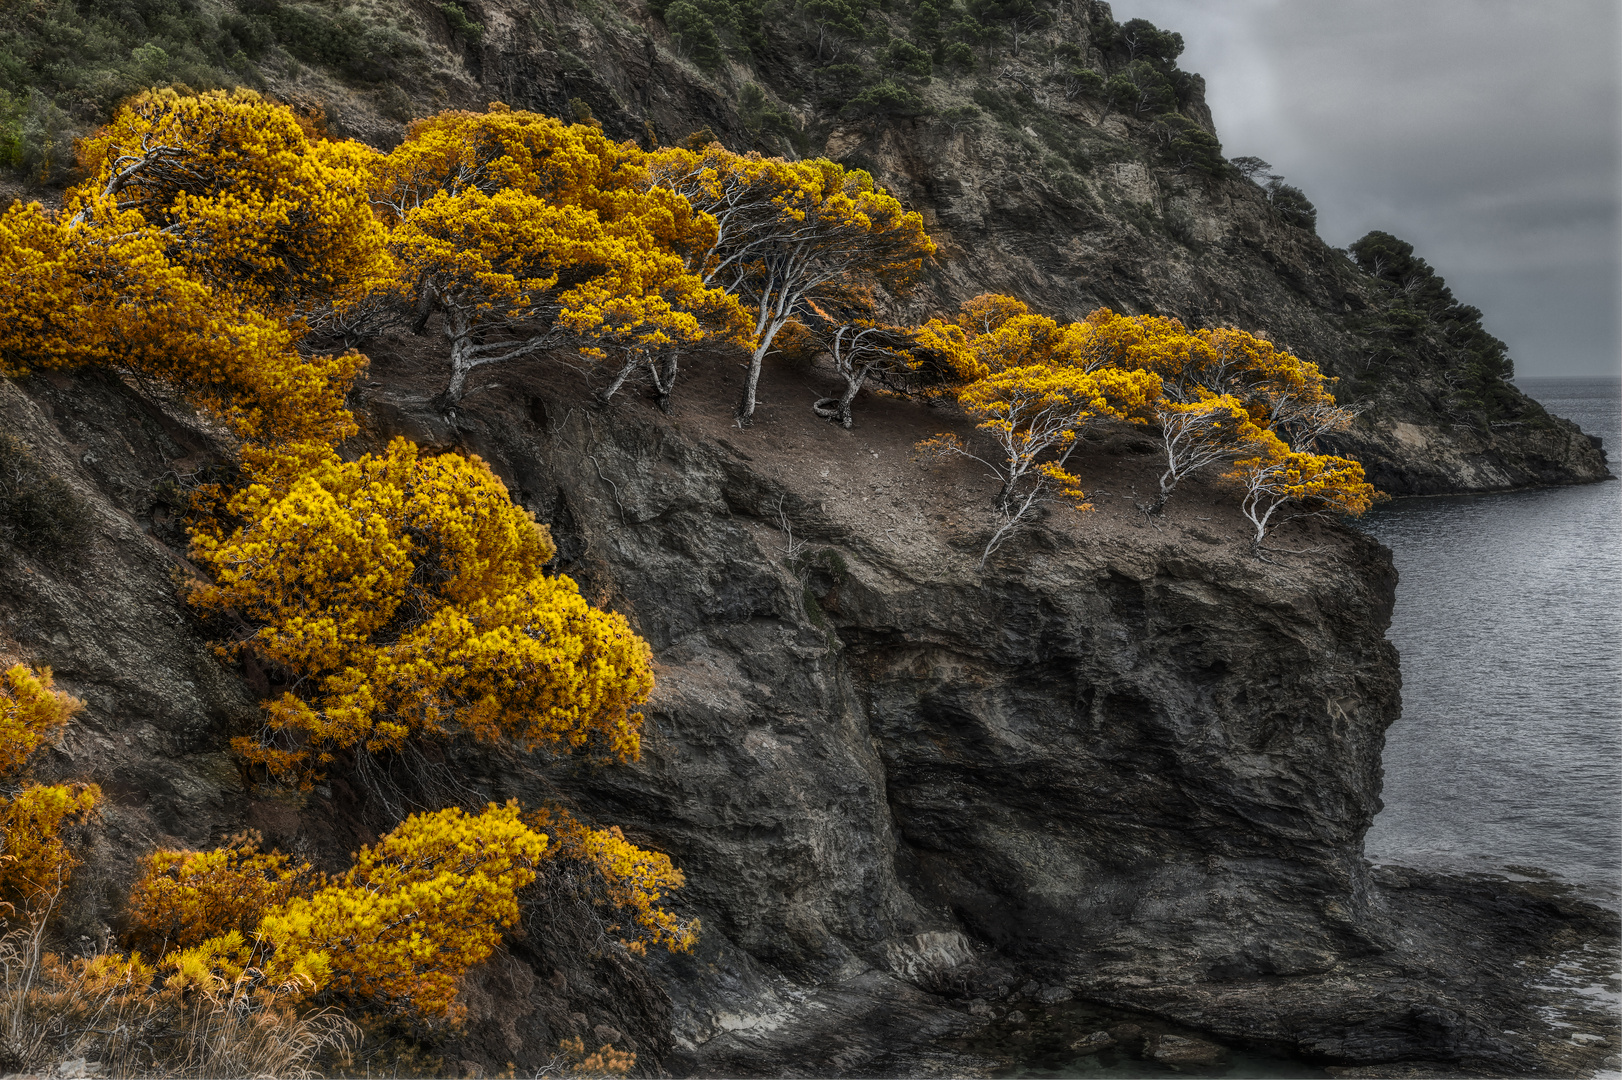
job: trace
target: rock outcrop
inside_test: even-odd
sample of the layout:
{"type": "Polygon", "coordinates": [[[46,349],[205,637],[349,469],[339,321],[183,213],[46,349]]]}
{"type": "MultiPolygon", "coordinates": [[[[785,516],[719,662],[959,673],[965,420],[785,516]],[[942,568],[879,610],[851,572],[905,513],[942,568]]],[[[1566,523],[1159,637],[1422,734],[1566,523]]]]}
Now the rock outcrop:
{"type": "MultiPolygon", "coordinates": [[[[1142,436],[1123,428],[1087,451],[1097,511],[1058,509],[977,573],[987,481],[972,470],[914,464],[912,442],[962,420],[912,403],[874,398],[847,432],[812,417],[817,375],[778,369],[756,427],[730,427],[731,380],[711,369],[682,386],[672,416],[634,401],[601,411],[572,371],[511,368],[448,417],[430,407],[440,373],[381,351],[362,401],[366,448],[395,434],[483,455],[558,539],[560,564],[594,601],[624,612],[655,649],[659,680],[640,764],[603,770],[461,747],[447,759],[472,799],[557,798],[674,858],[690,878],[678,902],[704,918],[699,953],[636,964],[595,943],[596,925],[561,889],[543,890],[510,952],[472,981],[467,1035],[444,1048],[448,1061],[541,1065],[560,1038],[613,1031],[651,1067],[698,1075],[907,1073],[988,1065],[948,1042],[988,1022],[973,1002],[1018,997],[1033,1016],[1073,995],[1158,1012],[1226,1039],[1264,1039],[1342,1065],[1409,1060],[1504,1069],[1598,1060],[1605,1047],[1560,1043],[1512,961],[1610,941],[1612,920],[1592,908],[1507,887],[1376,880],[1361,856],[1361,838],[1379,807],[1380,746],[1399,705],[1397,656],[1383,637],[1395,585],[1387,552],[1353,530],[1310,522],[1283,530],[1269,559],[1253,558],[1231,500],[1192,484],[1151,524],[1134,506],[1156,471],[1142,436]]],[[[388,825],[374,799],[338,780],[307,795],[255,787],[224,750],[257,713],[252,690],[214,657],[170,580],[183,567],[177,486],[223,456],[206,424],[111,378],[85,374],[0,383],[3,423],[73,492],[85,546],[57,554],[8,548],[0,564],[0,619],[6,654],[55,668],[59,683],[90,703],[44,771],[100,781],[111,797],[66,910],[66,938],[93,945],[117,934],[117,908],[138,857],[158,844],[203,846],[245,826],[331,865],[388,825]]]]}

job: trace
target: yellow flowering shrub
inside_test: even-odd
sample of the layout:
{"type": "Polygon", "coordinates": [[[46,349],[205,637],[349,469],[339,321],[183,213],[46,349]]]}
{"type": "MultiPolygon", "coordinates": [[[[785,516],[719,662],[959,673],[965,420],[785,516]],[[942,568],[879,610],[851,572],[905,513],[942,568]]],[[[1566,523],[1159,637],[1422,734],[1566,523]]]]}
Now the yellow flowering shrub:
{"type": "MultiPolygon", "coordinates": [[[[76,783],[44,785],[25,782],[14,794],[0,800],[0,903],[47,908],[79,864],[61,835],[65,828],[86,819],[102,799],[97,785],[76,783]]],[[[0,674],[0,774],[14,775],[24,767],[28,756],[84,706],[82,702],[53,687],[50,669],[34,672],[20,663],[0,674]]]]}
{"type": "Polygon", "coordinates": [[[84,821],[102,800],[98,785],[79,783],[45,785],[29,783],[11,797],[0,802],[0,833],[5,843],[4,863],[0,863],[0,896],[11,902],[19,900],[29,904],[46,904],[64,886],[79,863],[61,835],[67,826],[84,821]]]}
{"type": "Polygon", "coordinates": [[[356,430],[342,399],[366,360],[355,353],[305,357],[295,348],[299,332],[287,319],[238,305],[171,258],[170,242],[133,211],[110,213],[91,222],[73,223],[34,204],[15,203],[0,215],[0,374],[19,377],[33,368],[60,369],[94,365],[170,382],[198,406],[216,412],[244,439],[262,442],[336,443],[356,430]]]}
{"type": "Polygon", "coordinates": [[[65,724],[84,707],[82,701],[54,688],[50,668],[43,668],[37,673],[22,664],[16,664],[0,674],[0,775],[17,771],[51,733],[65,724]]]}
{"type": "Polygon", "coordinates": [[[374,844],[360,849],[347,873],[330,881],[280,853],[260,854],[254,841],[243,836],[214,851],[161,851],[151,856],[130,898],[131,944],[147,950],[152,960],[105,961],[112,976],[131,962],[161,976],[168,987],[252,978],[278,997],[328,995],[389,1011],[442,1015],[452,1010],[459,978],[489,955],[519,916],[518,893],[535,879],[535,866],[547,852],[548,838],[525,823],[515,802],[471,814],[455,808],[411,816],[374,844]]]}
{"type": "Polygon", "coordinates": [[[265,457],[267,447],[291,443],[293,460],[312,460],[356,430],[342,399],[366,360],[355,353],[306,357],[297,347],[309,316],[359,301],[393,274],[381,227],[368,203],[373,153],[357,144],[310,140],[292,112],[245,91],[184,96],[165,90],[139,96],[79,148],[89,178],[69,192],[62,212],[17,202],[0,214],[0,374],[19,376],[34,368],[104,367],[168,382],[198,406],[218,414],[250,447],[244,458],[265,457]]]}
{"type": "MultiPolygon", "coordinates": [[[[452,1010],[458,981],[468,968],[485,960],[519,916],[518,893],[533,881],[541,861],[555,858],[587,865],[603,884],[601,902],[626,913],[631,923],[626,947],[640,954],[649,943],[689,952],[696,940],[698,920],[682,920],[658,905],[671,889],[682,887],[685,878],[666,856],[629,844],[617,828],[592,830],[561,810],[542,810],[526,815],[511,801],[472,815],[455,808],[410,817],[374,845],[361,849],[348,873],[332,881],[279,852],[260,853],[257,838],[246,833],[209,852],[161,850],[148,857],[130,898],[128,943],[143,951],[129,961],[163,977],[168,987],[255,978],[277,997],[330,994],[385,1010],[440,1015],[452,1010]]],[[[109,959],[109,978],[126,969],[109,959]]]]}
{"type": "Polygon", "coordinates": [[[133,212],[162,236],[168,259],[212,289],[262,310],[302,313],[321,306],[349,302],[389,268],[383,230],[368,201],[378,153],[353,140],[312,139],[291,108],[266,101],[251,90],[239,89],[186,95],[163,89],[141,94],[120,108],[110,123],[78,146],[80,163],[90,176],[67,195],[66,212],[75,220],[93,224],[133,212]]]}
{"type": "Polygon", "coordinates": [[[318,881],[310,865],[277,852],[259,852],[260,837],[246,832],[209,851],[160,850],[144,857],[142,875],[130,893],[128,912],[133,928],[131,943],[148,955],[161,957],[171,950],[186,950],[229,931],[252,933],[268,910],[287,902],[293,895],[310,891],[318,881]]]}
{"type": "Polygon", "coordinates": [[[202,609],[245,619],[241,645],[296,686],[271,701],[260,737],[237,739],[235,748],[282,779],[309,784],[342,751],[375,754],[400,750],[408,739],[464,733],[484,742],[507,738],[525,750],[546,746],[585,750],[623,761],[639,756],[641,714],[634,711],[652,690],[651,652],[622,616],[591,607],[568,576],[547,576],[542,568],[556,552],[545,529],[510,501],[504,485],[479,459],[450,454],[425,458],[406,440],[394,440],[385,452],[348,463],[331,458],[303,473],[284,493],[258,483],[237,492],[229,507],[242,523],[229,531],[197,531],[191,555],[214,579],[195,588],[190,599],[202,609]]]}
{"type": "Polygon", "coordinates": [[[544,808],[529,814],[529,821],[553,839],[547,857],[585,863],[603,883],[603,902],[627,914],[631,927],[609,926],[611,932],[627,929],[632,936],[621,941],[630,950],[641,955],[648,944],[661,945],[673,952],[689,952],[696,943],[700,924],[697,919],[683,919],[659,905],[670,890],[684,886],[686,878],[667,855],[637,847],[625,839],[618,826],[594,830],[559,808],[544,808]]]}
{"type": "Polygon", "coordinates": [[[271,975],[297,964],[327,969],[332,991],[404,1011],[442,1014],[451,1008],[458,979],[472,966],[488,958],[500,940],[502,929],[515,925],[519,916],[517,893],[535,879],[534,865],[546,851],[547,839],[524,823],[515,802],[470,816],[455,808],[410,817],[374,845],[361,849],[352,868],[342,878],[306,897],[296,897],[268,912],[258,925],[259,947],[271,957],[265,968],[271,975]]]}

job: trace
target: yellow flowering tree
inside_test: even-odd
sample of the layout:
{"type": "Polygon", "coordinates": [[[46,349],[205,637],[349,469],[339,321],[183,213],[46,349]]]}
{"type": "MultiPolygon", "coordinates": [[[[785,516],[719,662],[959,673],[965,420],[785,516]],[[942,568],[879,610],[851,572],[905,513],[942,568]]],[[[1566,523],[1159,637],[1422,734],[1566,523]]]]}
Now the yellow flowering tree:
{"type": "Polygon", "coordinates": [[[1236,461],[1229,475],[1242,489],[1241,509],[1255,529],[1251,546],[1258,554],[1269,531],[1284,520],[1309,516],[1360,516],[1381,497],[1365,480],[1362,465],[1347,458],[1296,451],[1271,431],[1262,430],[1250,442],[1251,455],[1236,461]]]}
{"type": "Polygon", "coordinates": [[[1312,450],[1321,436],[1345,429],[1355,420],[1356,410],[1337,405],[1331,390],[1332,381],[1318,367],[1263,338],[1231,327],[1184,332],[1184,341],[1150,351],[1143,365],[1162,374],[1169,400],[1190,404],[1210,395],[1230,395],[1243,402],[1254,422],[1278,435],[1298,451],[1312,450]]]}
{"type": "Polygon", "coordinates": [[[1101,417],[1143,423],[1159,393],[1159,378],[1150,372],[1103,369],[1093,371],[1041,363],[999,370],[967,385],[956,395],[959,404],[991,439],[998,454],[981,458],[954,434],[944,433],[919,445],[929,454],[965,456],[984,465],[1000,485],[993,503],[993,531],[980,560],[980,568],[1015,529],[1030,520],[1055,486],[1080,509],[1089,509],[1079,479],[1064,468],[1085,426],[1101,417]]]}
{"type": "Polygon", "coordinates": [[[1346,428],[1357,413],[1335,403],[1328,380],[1317,367],[1259,337],[1233,328],[1190,331],[1177,319],[1152,315],[1130,316],[1099,308],[1082,321],[1062,325],[1009,296],[986,294],[966,302],[953,320],[932,319],[918,330],[919,341],[943,358],[945,367],[965,385],[1025,363],[1081,371],[1115,370],[1152,372],[1162,379],[1153,408],[1166,459],[1156,499],[1142,508],[1159,513],[1182,478],[1209,465],[1258,453],[1251,440],[1262,431],[1271,431],[1298,452],[1311,453],[1320,437],[1346,428]]]}
{"type": "Polygon", "coordinates": [[[1261,432],[1239,400],[1231,395],[1215,395],[1207,391],[1195,401],[1181,402],[1163,398],[1155,404],[1154,415],[1159,424],[1166,466],[1159,479],[1159,491],[1148,512],[1159,513],[1181,480],[1198,470],[1241,454],[1261,432]]]}
{"type": "Polygon", "coordinates": [[[811,301],[845,295],[850,290],[877,287],[898,290],[910,284],[935,249],[917,212],[909,212],[863,170],[848,170],[824,158],[792,162],[750,154],[735,154],[714,143],[701,152],[675,147],[655,152],[649,167],[654,189],[677,193],[715,227],[712,241],[689,254],[689,264],[705,284],[742,299],[753,314],[752,351],[738,417],[747,424],[755,411],[761,365],[777,335],[811,301]]]}
{"type": "MultiPolygon", "coordinates": [[[[915,332],[907,328],[883,323],[877,316],[872,296],[864,290],[853,290],[821,302],[806,300],[805,318],[795,326],[803,326],[808,348],[819,349],[827,355],[846,387],[839,396],[815,400],[812,409],[819,416],[849,428],[853,423],[852,406],[856,396],[870,380],[892,389],[903,389],[906,381],[923,367],[915,332]]],[[[787,341],[795,332],[786,329],[779,341],[787,341]]]]}
{"type": "Polygon", "coordinates": [[[436,312],[452,349],[448,401],[460,401],[470,372],[482,366],[510,361],[558,345],[570,334],[585,354],[601,360],[616,352],[621,359],[607,397],[641,366],[660,374],[657,358],[715,334],[737,336],[745,327],[736,301],[688,271],[683,252],[705,244],[711,228],[679,196],[647,185],[644,155],[632,144],[614,144],[596,128],[509,109],[497,103],[486,113],[447,112],[413,125],[406,140],[379,166],[378,199],[394,222],[390,243],[399,265],[401,297],[412,306],[419,331],[436,312]]]}

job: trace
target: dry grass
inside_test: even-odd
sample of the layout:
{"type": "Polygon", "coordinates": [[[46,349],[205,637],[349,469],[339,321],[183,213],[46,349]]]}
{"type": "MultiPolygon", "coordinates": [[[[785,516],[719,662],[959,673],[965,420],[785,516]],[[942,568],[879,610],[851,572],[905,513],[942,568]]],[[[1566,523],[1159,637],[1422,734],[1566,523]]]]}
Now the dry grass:
{"type": "Polygon", "coordinates": [[[247,977],[231,982],[221,979],[180,988],[150,979],[109,957],[65,962],[42,951],[43,921],[0,936],[0,1072],[45,1071],[57,1062],[83,1060],[108,1077],[307,1077],[316,1075],[319,1061],[346,1058],[360,1033],[354,1024],[334,1010],[298,1011],[247,977]]]}

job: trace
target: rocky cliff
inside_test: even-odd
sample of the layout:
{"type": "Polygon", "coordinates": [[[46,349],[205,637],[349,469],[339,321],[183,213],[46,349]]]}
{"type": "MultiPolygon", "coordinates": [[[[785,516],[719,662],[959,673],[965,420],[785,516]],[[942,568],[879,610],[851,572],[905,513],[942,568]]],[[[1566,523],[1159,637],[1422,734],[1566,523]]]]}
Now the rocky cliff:
{"type": "MultiPolygon", "coordinates": [[[[655,649],[659,681],[640,764],[601,770],[462,749],[448,759],[468,800],[558,797],[676,859],[691,881],[679,900],[706,924],[696,957],[655,957],[646,969],[604,944],[561,880],[544,883],[512,948],[472,983],[468,1031],[441,1048],[451,1063],[540,1065],[560,1037],[617,1035],[651,1069],[686,1075],[870,1074],[979,1070],[996,1064],[961,1041],[1079,997],[1151,1011],[1238,1043],[1257,1040],[1343,1066],[1404,1060],[1489,1071],[1582,1067],[1606,1049],[1567,1041],[1554,1023],[1598,1024],[1588,1013],[1541,1017],[1535,983],[1570,949],[1603,958],[1612,921],[1548,888],[1372,877],[1360,841],[1379,805],[1381,735],[1399,709],[1397,656],[1383,637],[1395,584],[1387,553],[1357,533],[1332,525],[1291,526],[1268,561],[1252,558],[1232,502],[1205,486],[1179,492],[1165,520],[1149,525],[1132,504],[1155,470],[1141,438],[1125,428],[1089,452],[1099,509],[1083,516],[1061,508],[976,574],[987,480],[970,471],[913,464],[911,443],[961,419],[913,403],[875,398],[850,432],[816,421],[805,404],[824,391],[815,373],[777,370],[759,424],[741,432],[727,418],[736,378],[710,373],[689,382],[670,417],[637,402],[601,411],[572,371],[511,369],[448,418],[430,405],[441,373],[384,346],[362,397],[366,448],[394,434],[483,454],[559,540],[559,564],[594,600],[626,613],[655,649]]],[[[91,945],[111,938],[135,859],[158,844],[208,845],[243,826],[332,865],[389,824],[375,797],[340,780],[306,795],[254,786],[224,748],[257,712],[251,689],[215,658],[171,582],[181,561],[176,482],[208,469],[223,453],[199,419],[108,377],[89,375],[0,383],[0,413],[39,473],[60,477],[76,541],[42,548],[9,542],[0,564],[0,625],[6,654],[53,667],[61,684],[90,703],[44,772],[98,780],[111,798],[65,912],[64,939],[91,945]]]]}
{"type": "MultiPolygon", "coordinates": [[[[1071,999],[1142,1011],[1237,1045],[1260,1043],[1305,1062],[1372,1075],[1580,1073],[1616,1050],[1614,1023],[1592,998],[1547,987],[1602,981],[1614,959],[1616,919],[1549,886],[1370,871],[1360,845],[1379,803],[1382,734],[1399,709],[1397,657],[1384,638],[1395,582],[1387,551],[1330,523],[1291,526],[1258,561],[1224,492],[1192,482],[1154,522],[1134,508],[1154,483],[1153,446],[1124,428],[1078,461],[1098,506],[1090,515],[1059,508],[977,573],[988,485],[967,466],[920,467],[910,447],[963,418],[913,402],[865,398],[851,432],[815,420],[809,404],[828,390],[815,369],[771,368],[754,428],[730,426],[735,368],[694,364],[668,417],[636,400],[599,409],[575,371],[546,363],[486,370],[454,416],[432,405],[444,374],[419,342],[384,340],[358,399],[365,451],[395,434],[484,456],[559,541],[558,567],[649,639],[660,669],[641,763],[606,770],[463,749],[442,760],[468,800],[558,798],[676,859],[690,879],[679,900],[706,926],[697,955],[635,961],[614,948],[566,879],[547,879],[531,898],[522,934],[467,987],[468,1028],[439,1047],[447,1072],[543,1064],[560,1038],[578,1036],[637,1050],[643,1071],[693,1075],[976,1073],[1035,1030],[1063,1031],[1071,999]]],[[[1013,48],[980,47],[973,67],[906,84],[889,107],[852,108],[879,57],[876,33],[835,62],[789,17],[702,63],[665,16],[630,0],[529,4],[402,5],[391,15],[401,63],[380,73],[341,65],[292,32],[316,5],[228,4],[273,26],[242,79],[322,109],[334,130],[388,144],[412,114],[495,99],[601,124],[616,136],[671,142],[704,127],[733,146],[833,157],[867,167],[924,213],[943,253],[907,312],[919,316],[985,290],[1009,291],[1062,318],[1104,305],[1262,331],[1341,376],[1341,397],[1368,407],[1344,445],[1389,492],[1418,493],[1599,480],[1606,470],[1592,440],[1481,374],[1437,323],[1398,324],[1399,298],[1250,179],[1176,160],[1171,122],[1065,89],[1063,60],[1118,74],[1129,67],[1103,4],[1074,0],[1013,48]]],[[[223,666],[177,593],[187,486],[229,458],[215,427],[150,388],[90,373],[0,382],[6,469],[50,486],[34,520],[0,523],[0,657],[49,666],[88,706],[41,772],[99,781],[110,797],[62,915],[61,942],[90,949],[112,940],[136,859],[158,845],[204,846],[245,827],[331,868],[392,823],[375,792],[339,779],[306,795],[257,786],[225,748],[259,713],[250,673],[223,666]]],[[[1177,73],[1176,114],[1211,135],[1197,77],[1177,73]]],[[[871,26],[906,31],[901,9],[875,8],[871,26]]]]}

